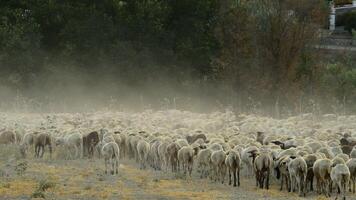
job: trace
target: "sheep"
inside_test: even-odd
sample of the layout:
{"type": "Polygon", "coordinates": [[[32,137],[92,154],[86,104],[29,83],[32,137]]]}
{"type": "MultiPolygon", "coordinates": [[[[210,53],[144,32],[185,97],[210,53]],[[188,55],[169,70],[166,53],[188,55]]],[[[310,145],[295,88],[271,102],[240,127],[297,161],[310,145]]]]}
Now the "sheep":
{"type": "Polygon", "coordinates": [[[247,175],[250,176],[248,175],[253,175],[254,172],[253,167],[253,160],[250,153],[251,151],[255,151],[256,153],[260,150],[255,146],[251,146],[246,148],[242,151],[241,156],[241,158],[242,162],[246,165],[247,173],[248,171],[247,175]]]}
{"type": "Polygon", "coordinates": [[[264,132],[262,132],[258,131],[257,134],[256,141],[263,145],[265,143],[263,143],[266,136],[264,132]]]}
{"type": "Polygon", "coordinates": [[[342,153],[340,154],[338,154],[335,158],[337,157],[342,158],[346,163],[350,158],[350,156],[346,154],[342,153]]]}
{"type": "Polygon", "coordinates": [[[167,170],[168,166],[168,160],[167,147],[169,143],[165,141],[163,141],[158,147],[158,151],[159,159],[161,162],[161,169],[167,170]]]}
{"type": "Polygon", "coordinates": [[[183,146],[178,152],[178,160],[181,165],[182,165],[182,169],[184,170],[184,174],[188,174],[186,173],[189,172],[189,176],[191,176],[193,166],[193,162],[194,150],[192,147],[188,146],[183,146]]]}
{"type": "Polygon", "coordinates": [[[351,193],[351,182],[352,184],[352,192],[355,194],[356,177],[356,158],[352,158],[345,164],[348,166],[350,173],[350,185],[349,187],[351,193]]]}
{"type": "Polygon", "coordinates": [[[288,165],[291,160],[290,156],[285,156],[283,157],[282,157],[277,160],[276,161],[275,165],[275,169],[277,177],[276,177],[277,179],[281,178],[281,182],[280,191],[284,190],[283,189],[283,183],[285,179],[285,181],[286,187],[289,192],[290,190],[290,176],[288,170],[288,165]]]}
{"type": "Polygon", "coordinates": [[[181,148],[185,146],[189,146],[189,144],[187,140],[185,139],[178,139],[176,142],[179,146],[181,148]]]}
{"type": "Polygon", "coordinates": [[[223,148],[221,144],[215,143],[210,145],[207,147],[213,151],[216,151],[223,150],[223,148]]]}
{"type": "Polygon", "coordinates": [[[318,156],[314,154],[308,154],[310,155],[306,155],[305,154],[304,159],[307,165],[308,170],[307,173],[306,187],[306,189],[309,182],[310,184],[310,191],[313,191],[313,185],[314,177],[313,166],[316,161],[317,159],[318,161],[318,156]]]}
{"type": "Polygon", "coordinates": [[[350,158],[356,158],[356,148],[353,148],[350,154],[350,158]]]}
{"type": "Polygon", "coordinates": [[[140,169],[144,169],[146,168],[146,164],[148,160],[148,156],[150,149],[150,144],[144,140],[140,140],[137,145],[137,150],[139,158],[140,165],[140,169]]]}
{"type": "Polygon", "coordinates": [[[313,172],[317,182],[317,190],[319,194],[324,193],[327,197],[330,196],[328,189],[331,179],[330,181],[330,176],[332,164],[332,161],[329,159],[319,159],[314,163],[313,168],[313,172]]]}
{"type": "Polygon", "coordinates": [[[152,141],[151,142],[149,154],[151,159],[150,162],[151,160],[151,166],[156,170],[160,170],[161,168],[161,164],[159,155],[158,150],[158,148],[161,143],[161,139],[159,138],[152,141]]]}
{"type": "Polygon", "coordinates": [[[237,185],[240,186],[240,169],[241,161],[240,157],[239,152],[238,152],[234,150],[230,150],[227,154],[225,161],[225,164],[228,170],[229,174],[229,185],[231,185],[231,173],[232,173],[234,178],[234,182],[233,186],[236,187],[236,178],[237,180],[237,185]]]}
{"type": "Polygon", "coordinates": [[[8,131],[3,131],[5,132],[1,132],[0,135],[0,144],[15,144],[17,139],[16,138],[16,134],[14,132],[8,131]]]}
{"type": "Polygon", "coordinates": [[[179,170],[178,153],[178,152],[180,148],[178,144],[174,142],[173,142],[169,144],[168,144],[167,148],[166,148],[168,160],[168,163],[170,163],[172,172],[177,172],[179,170]]]}
{"type": "Polygon", "coordinates": [[[257,153],[259,152],[253,150],[253,151],[248,152],[252,155],[249,156],[252,157],[253,163],[253,167],[255,172],[256,184],[257,188],[259,186],[262,190],[265,184],[265,186],[268,191],[269,187],[269,181],[271,169],[273,165],[273,161],[268,151],[260,151],[260,153],[257,153]]]}
{"type": "Polygon", "coordinates": [[[40,158],[42,158],[44,154],[44,150],[45,146],[49,146],[50,158],[52,158],[52,141],[51,136],[47,133],[39,133],[34,139],[35,153],[35,157],[40,158]],[[40,153],[41,150],[41,155],[40,153]]]}
{"type": "Polygon", "coordinates": [[[73,133],[68,135],[67,135],[63,138],[58,138],[56,142],[56,145],[63,145],[65,149],[67,152],[67,159],[68,157],[72,159],[75,158],[82,158],[83,156],[83,142],[82,135],[79,133],[73,133]],[[75,151],[75,155],[73,156],[70,151],[72,149],[76,150],[75,151]]]}
{"type": "Polygon", "coordinates": [[[94,131],[92,132],[91,132],[85,136],[83,136],[83,147],[84,151],[83,154],[85,157],[86,153],[89,158],[93,157],[94,153],[94,149],[95,147],[99,142],[99,136],[98,132],[94,131]]]}
{"type": "Polygon", "coordinates": [[[326,147],[322,147],[318,149],[317,152],[318,153],[322,153],[327,157],[325,158],[332,159],[333,159],[334,155],[330,149],[326,147]]]}
{"type": "Polygon", "coordinates": [[[204,149],[200,151],[199,152],[196,159],[197,166],[201,173],[200,178],[203,178],[208,176],[209,170],[206,168],[209,168],[211,164],[211,160],[210,160],[212,152],[214,152],[210,149],[204,149]]]}
{"type": "Polygon", "coordinates": [[[226,170],[225,165],[226,153],[222,150],[218,150],[220,151],[213,151],[210,158],[212,167],[214,174],[214,180],[217,181],[221,181],[223,184],[224,182],[226,170]]]}
{"type": "Polygon", "coordinates": [[[345,195],[347,187],[348,182],[349,184],[350,177],[350,173],[349,169],[346,164],[337,164],[336,166],[332,168],[330,176],[332,181],[337,184],[338,187],[344,200],[346,199],[345,195]]]}
{"type": "Polygon", "coordinates": [[[205,142],[207,139],[206,135],[201,133],[199,134],[195,134],[191,136],[190,135],[186,136],[186,141],[187,139],[188,144],[193,144],[196,140],[201,139],[205,142]]]}
{"type": "Polygon", "coordinates": [[[20,152],[22,156],[22,157],[26,158],[26,152],[28,148],[28,147],[33,146],[34,142],[34,138],[36,137],[37,133],[26,133],[23,138],[20,145],[20,152]]]}
{"type": "Polygon", "coordinates": [[[308,168],[307,169],[307,164],[303,158],[302,157],[298,157],[296,158],[291,160],[288,165],[289,174],[290,174],[291,191],[294,191],[294,187],[296,182],[298,187],[299,192],[299,196],[302,196],[302,194],[305,198],[306,192],[306,180],[308,168]]]}
{"type": "Polygon", "coordinates": [[[108,164],[110,164],[110,162],[112,167],[111,170],[111,174],[114,175],[115,173],[118,174],[119,160],[119,146],[114,142],[110,142],[105,144],[104,144],[101,150],[101,153],[104,158],[105,166],[105,174],[109,173],[108,172],[108,164]]]}

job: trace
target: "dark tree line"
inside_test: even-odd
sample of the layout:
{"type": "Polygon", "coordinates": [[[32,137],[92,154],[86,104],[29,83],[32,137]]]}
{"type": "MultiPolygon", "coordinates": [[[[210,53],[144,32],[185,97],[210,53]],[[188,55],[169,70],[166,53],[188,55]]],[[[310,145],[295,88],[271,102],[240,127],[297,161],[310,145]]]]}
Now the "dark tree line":
{"type": "MultiPolygon", "coordinates": [[[[323,0],[168,0],[9,0],[0,2],[0,86],[5,91],[14,91],[30,98],[36,98],[40,101],[53,101],[54,96],[65,88],[67,93],[61,97],[70,95],[71,88],[78,84],[85,85],[86,89],[80,88],[84,94],[107,85],[113,98],[131,95],[126,91],[141,91],[131,97],[140,96],[141,100],[153,95],[152,102],[165,98],[169,101],[185,97],[199,97],[198,102],[208,100],[218,105],[232,105],[240,111],[263,110],[268,113],[280,114],[285,107],[294,112],[308,112],[309,99],[321,99],[327,94],[345,102],[354,98],[354,88],[352,67],[336,73],[347,73],[347,84],[333,87],[321,87],[333,81],[329,72],[345,62],[330,61],[332,65],[326,65],[321,52],[312,47],[317,43],[320,31],[327,24],[328,2],[323,0]]],[[[0,95],[5,100],[11,100],[11,95],[0,95]]],[[[105,95],[99,91],[98,96],[105,95]]],[[[330,102],[319,102],[326,104],[330,102]]]]}

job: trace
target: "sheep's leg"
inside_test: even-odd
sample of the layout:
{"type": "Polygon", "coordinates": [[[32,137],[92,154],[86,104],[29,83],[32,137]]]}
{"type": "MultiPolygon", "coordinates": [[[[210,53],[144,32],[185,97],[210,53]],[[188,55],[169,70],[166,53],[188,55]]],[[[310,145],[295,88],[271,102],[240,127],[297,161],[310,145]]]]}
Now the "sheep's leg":
{"type": "Polygon", "coordinates": [[[346,184],[348,184],[344,181],[342,184],[342,192],[341,190],[343,199],[344,200],[347,198],[345,196],[347,188],[346,184]]]}
{"type": "Polygon", "coordinates": [[[259,185],[259,173],[257,170],[255,173],[256,185],[257,188],[259,185]]]}
{"type": "Polygon", "coordinates": [[[270,172],[268,169],[266,180],[266,188],[268,191],[269,187],[269,180],[270,176],[270,172]]]}
{"type": "Polygon", "coordinates": [[[240,168],[238,168],[237,171],[238,185],[239,187],[240,185],[240,168]]]}
{"type": "Polygon", "coordinates": [[[233,170],[234,181],[234,185],[232,186],[236,187],[237,185],[236,181],[237,182],[236,178],[237,180],[237,170],[235,170],[237,169],[233,170]]]}
{"type": "Polygon", "coordinates": [[[119,163],[119,159],[117,158],[115,158],[116,170],[116,174],[118,174],[119,163]]]}
{"type": "Polygon", "coordinates": [[[290,176],[290,183],[291,191],[289,192],[293,192],[294,190],[294,178],[291,174],[290,176]]]}
{"type": "Polygon", "coordinates": [[[301,190],[301,177],[300,176],[296,178],[298,189],[298,193],[300,197],[302,195],[301,190]]]}
{"type": "Polygon", "coordinates": [[[228,170],[229,180],[229,184],[230,186],[232,182],[231,177],[231,171],[230,166],[228,170]]]}
{"type": "Polygon", "coordinates": [[[111,174],[114,175],[115,171],[115,163],[113,158],[110,159],[112,169],[111,170],[111,174]]]}
{"type": "Polygon", "coordinates": [[[281,182],[280,191],[284,190],[283,189],[283,181],[285,178],[283,174],[281,178],[281,182]]]}
{"type": "Polygon", "coordinates": [[[355,189],[356,183],[355,176],[353,179],[353,193],[355,193],[355,189]]]}
{"type": "Polygon", "coordinates": [[[314,175],[312,175],[310,181],[310,191],[313,191],[313,187],[314,175]]]}
{"type": "Polygon", "coordinates": [[[36,159],[37,155],[37,145],[35,145],[35,154],[34,156],[36,159]]]}
{"type": "Polygon", "coordinates": [[[41,156],[39,157],[43,158],[44,152],[44,145],[42,145],[41,148],[41,156]]]}
{"type": "Polygon", "coordinates": [[[104,158],[105,170],[105,174],[107,174],[107,158],[104,158]]]}

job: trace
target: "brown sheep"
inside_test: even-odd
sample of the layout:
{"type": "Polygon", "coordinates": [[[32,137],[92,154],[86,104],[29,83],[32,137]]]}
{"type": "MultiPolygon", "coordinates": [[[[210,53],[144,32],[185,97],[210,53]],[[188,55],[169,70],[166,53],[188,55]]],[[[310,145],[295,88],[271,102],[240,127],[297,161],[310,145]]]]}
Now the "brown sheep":
{"type": "Polygon", "coordinates": [[[5,132],[0,133],[0,144],[12,144],[16,143],[16,134],[13,132],[9,131],[5,131],[5,132]]]}
{"type": "Polygon", "coordinates": [[[259,186],[262,190],[265,184],[265,186],[268,191],[269,187],[269,181],[272,165],[273,167],[273,162],[272,158],[269,153],[270,152],[262,152],[258,155],[257,151],[250,151],[251,157],[252,157],[255,174],[256,180],[256,186],[259,186]]]}
{"type": "Polygon", "coordinates": [[[84,156],[87,155],[88,155],[89,158],[92,158],[94,154],[94,150],[95,146],[99,143],[99,136],[98,132],[94,131],[85,136],[83,136],[83,152],[84,156]]]}
{"type": "Polygon", "coordinates": [[[40,158],[42,158],[44,154],[45,145],[49,147],[50,157],[51,159],[52,157],[52,145],[51,136],[47,133],[40,133],[34,138],[35,152],[35,157],[40,158]],[[41,150],[41,155],[40,153],[41,150]]]}
{"type": "Polygon", "coordinates": [[[172,172],[177,172],[179,168],[178,159],[178,152],[180,148],[178,144],[174,142],[172,142],[167,146],[168,162],[169,162],[171,166],[172,172]]]}
{"type": "Polygon", "coordinates": [[[204,135],[206,134],[199,133],[201,134],[195,134],[191,136],[189,134],[186,138],[189,144],[192,144],[199,139],[202,139],[205,143],[207,139],[208,138],[204,135]]]}

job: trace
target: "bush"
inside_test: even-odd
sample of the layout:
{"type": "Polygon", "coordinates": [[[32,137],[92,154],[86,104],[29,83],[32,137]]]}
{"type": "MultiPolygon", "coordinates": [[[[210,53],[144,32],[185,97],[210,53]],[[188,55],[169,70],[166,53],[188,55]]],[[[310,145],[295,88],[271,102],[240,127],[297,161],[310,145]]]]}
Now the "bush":
{"type": "Polygon", "coordinates": [[[45,198],[45,191],[51,188],[55,187],[55,183],[49,181],[45,179],[44,179],[40,181],[38,185],[38,188],[32,193],[31,197],[34,198],[45,198]]]}
{"type": "Polygon", "coordinates": [[[349,12],[337,17],[336,25],[339,26],[344,26],[345,30],[349,31],[351,34],[352,29],[356,29],[356,11],[352,11],[354,12],[349,12]]]}
{"type": "Polygon", "coordinates": [[[334,0],[334,4],[337,6],[348,4],[352,4],[352,0],[334,0]]]}

